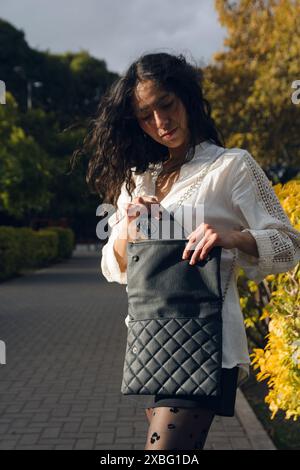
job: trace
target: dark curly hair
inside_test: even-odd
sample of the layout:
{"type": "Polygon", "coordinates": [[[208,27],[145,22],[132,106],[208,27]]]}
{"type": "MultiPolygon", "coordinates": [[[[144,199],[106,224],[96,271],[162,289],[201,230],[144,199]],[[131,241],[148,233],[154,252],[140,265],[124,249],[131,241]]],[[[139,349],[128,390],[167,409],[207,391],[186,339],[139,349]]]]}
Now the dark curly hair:
{"type": "Polygon", "coordinates": [[[135,116],[133,105],[133,94],[138,81],[151,80],[166,91],[173,92],[182,101],[187,113],[190,133],[190,147],[192,151],[189,155],[194,155],[196,142],[199,136],[216,144],[224,147],[224,139],[220,131],[218,131],[211,116],[211,108],[209,103],[203,96],[202,87],[203,73],[200,67],[190,64],[182,54],[177,56],[166,53],[150,53],[141,56],[129,66],[126,72],[109,87],[102,97],[97,110],[96,117],[90,121],[88,132],[80,149],[75,151],[72,157],[72,164],[76,159],[78,154],[87,154],[89,159],[86,180],[90,190],[99,194],[101,200],[117,206],[117,201],[124,181],[128,192],[132,197],[132,191],[136,188],[132,175],[132,166],[137,174],[143,173],[150,163],[156,163],[165,159],[167,147],[155,141],[142,130],[135,116]]]}

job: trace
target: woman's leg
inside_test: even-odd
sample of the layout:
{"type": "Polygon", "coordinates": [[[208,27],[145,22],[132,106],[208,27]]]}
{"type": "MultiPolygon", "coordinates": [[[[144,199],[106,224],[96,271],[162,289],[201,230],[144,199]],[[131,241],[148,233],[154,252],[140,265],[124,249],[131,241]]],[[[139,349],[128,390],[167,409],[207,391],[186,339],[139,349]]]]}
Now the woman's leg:
{"type": "Polygon", "coordinates": [[[146,444],[144,450],[203,450],[207,436],[215,414],[213,411],[200,408],[182,408],[158,407],[153,409],[153,413],[149,427],[146,444]]]}

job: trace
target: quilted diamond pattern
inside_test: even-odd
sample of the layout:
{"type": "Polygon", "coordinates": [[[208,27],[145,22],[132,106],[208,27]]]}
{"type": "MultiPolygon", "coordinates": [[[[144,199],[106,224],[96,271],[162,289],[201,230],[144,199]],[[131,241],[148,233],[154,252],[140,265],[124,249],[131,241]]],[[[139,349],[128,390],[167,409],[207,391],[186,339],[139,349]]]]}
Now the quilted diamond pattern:
{"type": "Polygon", "coordinates": [[[163,395],[180,394],[210,395],[214,396],[219,395],[220,361],[222,334],[222,322],[217,320],[215,316],[210,316],[204,319],[196,318],[181,318],[129,321],[128,328],[128,335],[121,390],[123,394],[159,394],[163,395]]]}
{"type": "Polygon", "coordinates": [[[164,240],[158,241],[147,240],[146,242],[128,244],[128,306],[129,316],[126,351],[125,355],[121,391],[125,395],[133,394],[152,395],[180,395],[219,396],[221,392],[220,388],[222,360],[222,296],[220,280],[220,267],[221,247],[214,247],[211,251],[208,259],[193,266],[182,260],[181,255],[185,241],[180,240],[168,242],[164,240]]]}

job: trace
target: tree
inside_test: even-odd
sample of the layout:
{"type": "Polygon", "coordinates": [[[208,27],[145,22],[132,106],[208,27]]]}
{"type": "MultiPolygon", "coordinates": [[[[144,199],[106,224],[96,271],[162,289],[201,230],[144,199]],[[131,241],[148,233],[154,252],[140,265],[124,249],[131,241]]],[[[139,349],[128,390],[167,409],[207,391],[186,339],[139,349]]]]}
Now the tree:
{"type": "Polygon", "coordinates": [[[7,92],[6,105],[0,107],[0,139],[1,143],[0,152],[0,200],[1,210],[18,218],[26,216],[32,211],[42,211],[47,207],[50,201],[50,193],[47,187],[50,175],[47,155],[31,136],[27,135],[24,131],[18,124],[18,107],[16,101],[10,93],[7,92]]]}
{"type": "Polygon", "coordinates": [[[299,167],[300,159],[300,138],[299,134],[300,106],[292,103],[292,82],[300,77],[300,64],[299,60],[300,44],[300,0],[247,0],[233,1],[214,0],[220,18],[221,24],[227,28],[228,34],[224,42],[225,50],[214,55],[214,63],[205,69],[205,81],[208,97],[212,101],[216,120],[223,130],[229,146],[247,148],[264,165],[276,164],[283,162],[299,167]]]}
{"type": "MultiPolygon", "coordinates": [[[[1,137],[0,164],[2,172],[0,176],[1,190],[1,221],[5,220],[9,215],[18,218],[18,222],[27,224],[42,216],[44,220],[67,218],[78,235],[88,234],[89,238],[96,238],[95,228],[97,221],[95,213],[98,203],[97,196],[90,194],[85,179],[86,162],[81,162],[77,167],[76,172],[69,174],[69,160],[75,148],[80,145],[86,131],[88,119],[94,116],[101,96],[108,86],[118,75],[107,70],[105,61],[92,57],[86,50],[75,53],[53,54],[48,51],[37,51],[29,47],[25,39],[24,32],[15,28],[4,20],[0,20],[0,78],[5,81],[12,100],[1,111],[0,119],[1,137]],[[27,108],[28,94],[31,89],[32,108],[27,108]],[[38,88],[33,87],[36,82],[43,84],[38,88]]],[[[14,224],[15,220],[11,218],[9,222],[14,224]]]]}

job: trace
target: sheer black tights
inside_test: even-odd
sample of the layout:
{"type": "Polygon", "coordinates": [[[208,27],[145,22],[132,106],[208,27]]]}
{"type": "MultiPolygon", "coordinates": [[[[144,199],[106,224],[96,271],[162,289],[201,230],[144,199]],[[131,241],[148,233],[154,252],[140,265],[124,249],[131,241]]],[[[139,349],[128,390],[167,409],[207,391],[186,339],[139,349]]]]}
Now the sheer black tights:
{"type": "Polygon", "coordinates": [[[209,430],[215,415],[213,411],[200,408],[186,408],[158,407],[152,409],[152,413],[151,422],[149,426],[145,450],[203,450],[209,430]]]}

